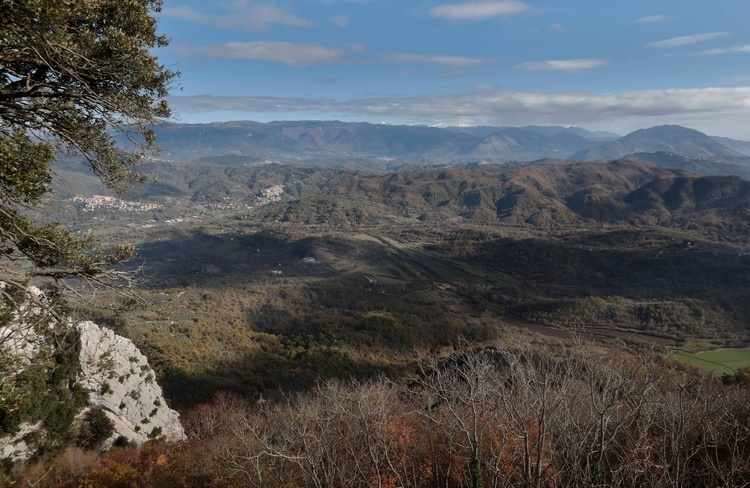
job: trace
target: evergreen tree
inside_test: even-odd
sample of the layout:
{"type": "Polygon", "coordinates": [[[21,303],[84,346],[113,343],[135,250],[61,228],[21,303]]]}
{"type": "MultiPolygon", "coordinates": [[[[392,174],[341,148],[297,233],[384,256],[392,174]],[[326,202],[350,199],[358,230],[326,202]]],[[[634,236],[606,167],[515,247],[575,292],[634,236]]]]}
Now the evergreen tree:
{"type": "MultiPolygon", "coordinates": [[[[59,318],[66,313],[61,291],[67,278],[80,278],[91,284],[128,288],[128,275],[114,271],[112,267],[133,256],[135,249],[127,244],[105,249],[91,237],[78,237],[59,223],[43,224],[34,219],[32,210],[51,189],[54,159],[61,151],[80,155],[106,186],[118,192],[143,179],[137,171],[144,155],[155,147],[151,126],[171,114],[164,98],[177,73],[160,64],[150,50],[167,44],[167,39],[157,33],[154,14],[160,10],[161,0],[0,0],[0,434],[14,431],[31,414],[33,409],[23,408],[39,391],[71,388],[75,377],[75,340],[59,318]],[[27,333],[39,334],[37,356],[33,364],[19,364],[18,353],[27,333]],[[45,284],[45,295],[38,295],[28,288],[45,284]],[[115,143],[124,138],[132,143],[126,150],[115,143]]],[[[71,421],[76,412],[65,414],[65,422],[71,421]]],[[[50,406],[46,413],[64,411],[50,406]]]]}
{"type": "MultiPolygon", "coordinates": [[[[156,33],[156,22],[152,14],[160,9],[161,0],[0,0],[0,143],[0,233],[2,257],[14,261],[27,260],[34,266],[22,275],[4,276],[5,283],[22,284],[29,276],[41,276],[59,280],[72,275],[98,281],[108,267],[132,256],[133,247],[121,246],[105,252],[91,239],[77,239],[59,225],[38,225],[27,217],[25,210],[34,205],[50,190],[51,168],[57,150],[78,152],[108,187],[119,190],[143,178],[136,172],[144,152],[153,149],[154,137],[149,126],[170,114],[164,98],[175,73],[159,64],[150,49],[168,44],[167,39],[156,33]],[[132,150],[124,151],[115,144],[116,133],[126,135],[133,144],[132,150]]],[[[3,272],[16,271],[19,267],[4,266],[3,272]]]]}

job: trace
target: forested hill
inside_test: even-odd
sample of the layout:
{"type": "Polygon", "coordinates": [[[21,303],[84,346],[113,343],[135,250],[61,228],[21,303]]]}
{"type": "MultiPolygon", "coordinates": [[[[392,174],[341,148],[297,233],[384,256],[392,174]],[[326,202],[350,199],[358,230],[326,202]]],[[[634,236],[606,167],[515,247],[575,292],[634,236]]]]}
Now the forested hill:
{"type": "MultiPolygon", "coordinates": [[[[662,168],[624,159],[609,163],[589,163],[549,160],[511,169],[506,165],[468,165],[424,168],[397,172],[387,172],[329,167],[269,164],[249,167],[155,162],[144,168],[155,179],[137,188],[130,198],[141,201],[159,201],[169,197],[184,205],[260,206],[253,217],[262,221],[353,226],[358,224],[371,225],[398,219],[415,219],[428,223],[473,223],[485,225],[517,226],[544,229],[582,228],[613,224],[633,226],[654,225],[697,229],[701,232],[726,228],[735,236],[750,235],[750,182],[736,176],[704,176],[683,170],[662,168]],[[271,187],[276,189],[272,199],[263,196],[271,187]]],[[[74,183],[60,189],[61,197],[67,191],[96,194],[102,188],[84,185],[84,179],[71,172],[67,179],[74,183]]]]}

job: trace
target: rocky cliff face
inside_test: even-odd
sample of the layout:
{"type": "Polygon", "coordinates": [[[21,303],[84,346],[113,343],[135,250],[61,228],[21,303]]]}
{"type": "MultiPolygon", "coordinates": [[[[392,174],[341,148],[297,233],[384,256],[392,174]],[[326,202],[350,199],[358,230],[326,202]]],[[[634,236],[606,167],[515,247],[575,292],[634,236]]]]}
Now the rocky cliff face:
{"type": "MultiPolygon", "coordinates": [[[[89,398],[83,409],[78,412],[76,419],[81,420],[90,410],[99,409],[113,422],[114,428],[112,435],[100,444],[104,449],[109,448],[116,439],[123,437],[131,443],[139,444],[153,438],[183,439],[185,435],[177,412],[169,408],[147,360],[131,341],[91,322],[81,322],[74,327],[79,338],[78,357],[80,371],[75,381],[67,387],[74,394],[57,396],[60,400],[80,394],[82,389],[89,398]]],[[[8,326],[0,328],[0,338],[13,339],[0,342],[0,360],[17,366],[3,368],[3,376],[0,380],[0,401],[4,401],[5,391],[12,392],[13,386],[29,367],[39,367],[37,357],[44,349],[43,334],[30,328],[13,329],[18,326],[12,323],[8,326]]],[[[20,424],[10,435],[0,436],[0,458],[9,458],[15,461],[30,458],[39,446],[39,440],[51,437],[43,418],[34,419],[20,424]]],[[[60,404],[58,408],[68,408],[70,404],[60,404]]],[[[54,444],[58,441],[47,439],[54,444]]]]}
{"type": "Polygon", "coordinates": [[[89,408],[101,408],[115,424],[115,431],[109,443],[121,435],[131,442],[141,443],[152,438],[163,437],[171,439],[181,439],[185,437],[178,413],[167,406],[160,387],[155,380],[155,375],[146,358],[130,340],[117,335],[113,331],[102,328],[92,322],[82,322],[77,325],[80,336],[81,347],[79,356],[81,367],[79,383],[89,394],[89,408]]]}

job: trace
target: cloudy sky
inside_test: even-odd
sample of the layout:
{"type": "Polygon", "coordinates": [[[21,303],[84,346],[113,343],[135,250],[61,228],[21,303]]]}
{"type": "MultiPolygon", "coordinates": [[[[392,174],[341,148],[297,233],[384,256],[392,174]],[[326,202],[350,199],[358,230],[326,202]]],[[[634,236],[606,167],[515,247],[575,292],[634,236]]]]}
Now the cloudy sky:
{"type": "Polygon", "coordinates": [[[171,45],[157,52],[162,62],[183,72],[170,101],[180,121],[188,123],[236,120],[264,121],[315,119],[437,125],[516,125],[539,124],[573,125],[625,133],[635,129],[668,123],[688,126],[708,133],[750,140],[750,0],[164,0],[159,30],[172,38],[171,45]]]}

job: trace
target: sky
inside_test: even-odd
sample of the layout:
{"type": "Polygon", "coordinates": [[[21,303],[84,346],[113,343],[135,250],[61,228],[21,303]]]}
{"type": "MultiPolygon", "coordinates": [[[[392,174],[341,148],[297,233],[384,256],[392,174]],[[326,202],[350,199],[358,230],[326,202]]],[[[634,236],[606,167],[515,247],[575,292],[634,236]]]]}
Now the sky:
{"type": "Polygon", "coordinates": [[[159,31],[172,39],[169,46],[154,51],[163,64],[182,73],[169,98],[178,122],[197,123],[239,120],[333,120],[392,124],[521,126],[526,125],[572,125],[624,134],[636,129],[666,124],[683,125],[714,135],[750,140],[750,0],[165,0],[158,17],[159,31]]]}

